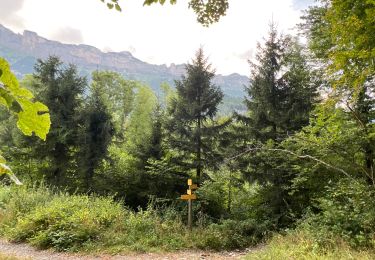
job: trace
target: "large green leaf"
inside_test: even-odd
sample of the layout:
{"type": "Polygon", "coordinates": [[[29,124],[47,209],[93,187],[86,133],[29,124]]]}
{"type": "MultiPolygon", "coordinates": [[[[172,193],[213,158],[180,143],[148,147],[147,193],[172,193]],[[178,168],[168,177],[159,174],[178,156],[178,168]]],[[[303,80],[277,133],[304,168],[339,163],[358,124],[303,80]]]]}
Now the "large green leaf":
{"type": "MultiPolygon", "coordinates": [[[[8,62],[4,59],[0,57],[0,106],[4,106],[18,117],[17,126],[25,135],[30,135],[34,134],[44,140],[45,140],[50,127],[50,116],[48,112],[48,107],[41,103],[33,101],[33,94],[28,89],[20,87],[17,79],[10,69],[8,62]]],[[[0,175],[6,174],[18,185],[22,184],[13,173],[10,167],[6,165],[6,161],[0,154],[0,175]]]]}
{"type": "Polygon", "coordinates": [[[45,141],[50,125],[50,116],[48,112],[48,107],[43,104],[39,102],[34,103],[27,100],[21,100],[20,104],[23,110],[17,114],[19,119],[17,123],[18,128],[26,135],[32,135],[33,132],[39,137],[45,141]]]}
{"type": "Polygon", "coordinates": [[[18,116],[17,126],[24,134],[30,136],[34,132],[36,136],[40,137],[41,139],[45,140],[50,127],[50,118],[47,106],[39,102],[33,102],[33,94],[25,88],[20,87],[17,79],[10,69],[8,62],[4,59],[0,57],[0,71],[2,72],[0,75],[0,104],[6,107],[18,116]]]}

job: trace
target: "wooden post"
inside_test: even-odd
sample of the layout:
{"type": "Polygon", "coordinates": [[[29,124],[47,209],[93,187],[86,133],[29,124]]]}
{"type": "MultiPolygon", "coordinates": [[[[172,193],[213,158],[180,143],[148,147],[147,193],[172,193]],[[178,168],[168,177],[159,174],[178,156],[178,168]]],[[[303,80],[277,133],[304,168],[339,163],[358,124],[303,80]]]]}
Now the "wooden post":
{"type": "Polygon", "coordinates": [[[190,231],[192,228],[192,201],[190,198],[188,201],[188,227],[190,231]]]}
{"type": "Polygon", "coordinates": [[[196,184],[193,184],[192,179],[188,179],[188,183],[189,189],[187,190],[187,194],[181,195],[181,199],[183,200],[187,200],[188,202],[188,229],[191,230],[192,228],[192,200],[193,200],[197,199],[196,194],[192,193],[194,192],[192,191],[198,188],[196,184]]]}

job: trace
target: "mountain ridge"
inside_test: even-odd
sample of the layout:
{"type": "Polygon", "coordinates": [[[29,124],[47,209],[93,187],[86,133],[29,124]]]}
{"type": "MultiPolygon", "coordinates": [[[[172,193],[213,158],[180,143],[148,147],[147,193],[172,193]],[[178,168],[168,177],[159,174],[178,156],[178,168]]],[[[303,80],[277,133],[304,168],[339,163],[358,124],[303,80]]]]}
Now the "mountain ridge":
{"type": "MultiPolygon", "coordinates": [[[[37,59],[43,59],[51,55],[59,56],[63,62],[76,64],[82,74],[90,76],[91,72],[98,69],[103,70],[112,70],[120,73],[129,79],[138,80],[150,85],[156,92],[160,92],[160,84],[164,81],[174,86],[174,80],[179,80],[185,71],[185,64],[156,65],[147,63],[136,58],[129,51],[113,52],[104,52],[94,46],[83,44],[67,44],[52,40],[39,36],[36,32],[25,30],[22,35],[14,32],[0,24],[0,55],[9,61],[16,75],[21,78],[24,74],[33,73],[33,67],[37,59]]],[[[225,76],[220,74],[216,75],[213,81],[216,85],[220,86],[226,96],[239,98],[244,96],[244,86],[248,84],[249,80],[246,76],[235,73],[225,76]]]]}

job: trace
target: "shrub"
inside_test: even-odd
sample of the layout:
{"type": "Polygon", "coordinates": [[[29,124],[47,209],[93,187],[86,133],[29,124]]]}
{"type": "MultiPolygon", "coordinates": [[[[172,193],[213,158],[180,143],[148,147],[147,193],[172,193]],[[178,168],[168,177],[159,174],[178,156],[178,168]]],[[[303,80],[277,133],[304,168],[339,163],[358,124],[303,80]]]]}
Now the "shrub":
{"type": "Polygon", "coordinates": [[[372,187],[365,183],[351,179],[344,179],[332,187],[328,188],[326,195],[318,200],[317,206],[321,211],[316,214],[310,214],[301,226],[309,231],[321,245],[329,245],[332,239],[339,237],[354,247],[368,247],[373,246],[375,230],[375,193],[372,187]]]}
{"type": "Polygon", "coordinates": [[[184,211],[179,208],[181,202],[167,206],[157,205],[152,202],[146,210],[139,209],[134,211],[124,208],[122,204],[113,201],[113,197],[104,197],[80,195],[69,195],[65,193],[53,193],[45,187],[24,187],[18,188],[1,186],[0,193],[1,216],[9,216],[5,218],[0,218],[0,225],[4,234],[14,241],[23,242],[28,242],[40,248],[52,248],[62,251],[102,251],[114,253],[128,251],[172,251],[182,249],[195,248],[219,250],[245,247],[258,241],[264,234],[262,226],[253,221],[220,220],[215,224],[208,220],[204,214],[198,216],[197,224],[191,232],[186,228],[184,211]]]}
{"type": "Polygon", "coordinates": [[[124,212],[121,205],[113,202],[111,198],[61,195],[55,198],[45,205],[38,206],[31,212],[23,217],[20,217],[16,226],[11,235],[11,238],[16,241],[29,241],[34,245],[43,248],[53,247],[59,250],[74,250],[80,248],[87,242],[94,240],[98,240],[101,235],[106,229],[116,222],[124,218],[124,212]]]}
{"type": "Polygon", "coordinates": [[[257,243],[263,238],[264,234],[264,230],[260,227],[262,226],[251,220],[238,221],[227,219],[228,220],[223,220],[219,223],[210,225],[195,235],[200,239],[197,239],[197,244],[198,248],[204,249],[208,249],[221,250],[243,248],[257,243]]]}
{"type": "Polygon", "coordinates": [[[17,186],[0,186],[0,232],[3,233],[7,232],[8,229],[13,227],[17,222],[18,217],[22,216],[32,211],[37,207],[42,207],[55,196],[52,192],[43,185],[30,185],[17,186]]]}

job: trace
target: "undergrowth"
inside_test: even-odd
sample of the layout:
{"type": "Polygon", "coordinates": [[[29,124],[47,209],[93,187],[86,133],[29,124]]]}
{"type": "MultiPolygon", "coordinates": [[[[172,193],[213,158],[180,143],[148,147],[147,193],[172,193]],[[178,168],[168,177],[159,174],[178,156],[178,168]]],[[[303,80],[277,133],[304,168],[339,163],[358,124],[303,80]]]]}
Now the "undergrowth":
{"type": "Polygon", "coordinates": [[[219,220],[216,224],[206,220],[195,222],[204,224],[199,224],[190,231],[186,228],[184,213],[178,211],[173,207],[156,207],[151,204],[147,209],[135,211],[126,208],[119,202],[114,201],[112,197],[103,197],[92,195],[71,195],[61,192],[53,192],[45,186],[17,187],[0,186],[0,235],[4,236],[12,241],[21,242],[27,242],[41,249],[52,248],[59,251],[85,251],[92,252],[96,251],[114,253],[132,251],[170,251],[193,248],[216,250],[243,248],[256,243],[261,237],[261,233],[257,229],[257,224],[252,221],[219,220]]]}
{"type": "Polygon", "coordinates": [[[318,243],[314,237],[308,231],[300,230],[293,231],[283,236],[281,235],[277,235],[268,242],[266,246],[247,255],[245,259],[258,260],[298,259],[330,260],[368,260],[375,259],[375,251],[370,249],[365,249],[357,250],[341,239],[337,237],[331,240],[330,244],[325,246],[318,243]]]}

